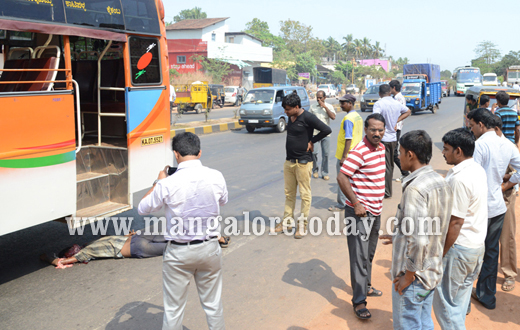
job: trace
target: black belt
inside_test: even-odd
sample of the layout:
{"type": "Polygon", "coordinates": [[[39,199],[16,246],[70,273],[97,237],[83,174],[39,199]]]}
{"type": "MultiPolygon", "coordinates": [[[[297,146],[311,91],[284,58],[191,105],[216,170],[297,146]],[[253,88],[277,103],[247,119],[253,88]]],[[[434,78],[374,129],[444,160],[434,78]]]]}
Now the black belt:
{"type": "Polygon", "coordinates": [[[293,163],[306,164],[312,161],[304,160],[293,159],[289,159],[287,160],[293,163]]]}
{"type": "Polygon", "coordinates": [[[183,246],[188,245],[193,245],[200,244],[207,241],[217,238],[218,237],[209,237],[208,239],[202,240],[195,240],[188,242],[178,242],[171,240],[170,243],[175,245],[179,245],[183,246]]]}

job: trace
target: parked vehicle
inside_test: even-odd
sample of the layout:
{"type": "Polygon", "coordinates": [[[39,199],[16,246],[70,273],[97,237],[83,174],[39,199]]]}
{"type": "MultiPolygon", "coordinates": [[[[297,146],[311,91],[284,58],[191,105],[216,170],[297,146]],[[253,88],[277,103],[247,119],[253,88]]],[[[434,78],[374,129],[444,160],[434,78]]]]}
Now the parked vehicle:
{"type": "Polygon", "coordinates": [[[317,91],[321,91],[325,92],[326,97],[334,97],[338,94],[337,93],[335,86],[332,84],[321,84],[323,85],[319,85],[317,91]]]}
{"type": "Polygon", "coordinates": [[[351,93],[351,94],[355,93],[359,93],[359,88],[354,84],[349,85],[346,89],[346,93],[351,93]]]}
{"type": "Polygon", "coordinates": [[[364,112],[367,110],[372,110],[375,103],[376,102],[380,99],[379,92],[379,88],[380,84],[375,84],[377,85],[371,85],[360,98],[360,107],[362,112],[364,112]]]}
{"type": "Polygon", "coordinates": [[[483,83],[482,81],[483,86],[498,86],[499,84],[497,75],[494,73],[485,73],[483,76],[483,83]]]}
{"type": "Polygon", "coordinates": [[[212,96],[213,103],[212,104],[212,109],[215,105],[220,106],[221,109],[224,105],[225,99],[224,85],[210,84],[209,86],[212,96]]]}
{"type": "Polygon", "coordinates": [[[490,98],[490,109],[496,102],[496,94],[501,91],[503,91],[509,94],[510,98],[508,106],[512,108],[518,109],[518,103],[520,100],[520,91],[516,90],[516,89],[498,86],[475,86],[467,89],[467,95],[471,95],[477,100],[476,105],[470,107],[467,103],[467,98],[465,101],[463,112],[463,127],[469,128],[469,124],[466,118],[467,113],[472,110],[478,108],[478,104],[480,104],[480,97],[483,95],[488,95],[490,98]]]}
{"type": "Polygon", "coordinates": [[[454,95],[461,96],[465,94],[467,89],[474,86],[482,86],[482,76],[480,70],[480,68],[476,67],[465,66],[463,67],[459,67],[455,69],[453,75],[453,79],[456,80],[456,85],[454,91],[454,95]]]}
{"type": "Polygon", "coordinates": [[[450,93],[451,89],[449,85],[447,80],[441,80],[442,97],[450,96],[450,93]]]}
{"type": "Polygon", "coordinates": [[[511,86],[516,83],[520,83],[520,66],[516,65],[515,66],[511,66],[506,70],[507,84],[511,86]]]}
{"type": "Polygon", "coordinates": [[[286,71],[281,69],[268,68],[264,67],[253,67],[253,77],[254,81],[253,86],[255,88],[277,86],[291,86],[290,80],[287,76],[286,71]]]}
{"type": "Polygon", "coordinates": [[[252,89],[247,93],[239,111],[240,117],[238,124],[245,125],[248,132],[252,133],[256,128],[265,127],[274,127],[278,133],[285,131],[288,118],[282,106],[282,100],[284,96],[296,90],[301,100],[302,108],[307,111],[310,109],[310,100],[304,87],[294,86],[288,87],[269,87],[252,89]]]}
{"type": "Polygon", "coordinates": [[[202,82],[198,81],[191,84],[174,85],[176,92],[176,102],[178,105],[178,112],[181,114],[187,111],[194,110],[197,114],[202,112],[202,109],[207,109],[208,113],[213,106],[213,100],[211,92],[207,82],[202,82]]]}
{"type": "Polygon", "coordinates": [[[224,90],[225,92],[225,103],[231,103],[235,105],[239,105],[240,101],[239,103],[238,92],[239,86],[226,86],[224,90]]]}
{"type": "Polygon", "coordinates": [[[413,114],[418,111],[427,110],[431,110],[433,114],[438,108],[441,101],[441,97],[442,93],[441,89],[440,72],[440,66],[438,65],[426,63],[428,64],[407,64],[403,66],[403,75],[404,79],[401,91],[406,100],[408,106],[413,114]]]}

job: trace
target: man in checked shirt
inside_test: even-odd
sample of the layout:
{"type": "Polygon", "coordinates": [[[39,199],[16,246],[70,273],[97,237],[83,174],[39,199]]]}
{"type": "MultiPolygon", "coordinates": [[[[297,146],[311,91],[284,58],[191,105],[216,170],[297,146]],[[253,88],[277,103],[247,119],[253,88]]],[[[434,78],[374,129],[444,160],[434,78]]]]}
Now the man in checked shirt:
{"type": "Polygon", "coordinates": [[[442,261],[445,240],[449,225],[453,201],[453,193],[448,183],[429,165],[432,155],[432,140],[424,130],[416,130],[407,133],[400,138],[400,157],[402,169],[412,172],[402,182],[403,192],[394,223],[394,235],[383,235],[379,238],[387,240],[382,244],[393,244],[392,261],[392,268],[391,272],[394,286],[392,293],[393,325],[395,329],[435,329],[431,314],[434,290],[441,283],[443,272],[443,265],[442,261]]]}

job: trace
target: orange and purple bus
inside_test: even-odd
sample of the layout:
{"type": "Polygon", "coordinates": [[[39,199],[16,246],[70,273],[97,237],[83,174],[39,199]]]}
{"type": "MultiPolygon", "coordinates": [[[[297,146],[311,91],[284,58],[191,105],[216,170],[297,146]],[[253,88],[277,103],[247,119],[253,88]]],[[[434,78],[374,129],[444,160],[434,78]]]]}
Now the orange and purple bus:
{"type": "Polygon", "coordinates": [[[161,0],[99,0],[77,1],[55,0],[0,0],[0,201],[3,206],[0,224],[0,236],[52,220],[59,220],[70,216],[84,218],[84,223],[132,209],[135,193],[150,187],[159,170],[173,161],[170,144],[169,75],[163,4],[161,0]]]}

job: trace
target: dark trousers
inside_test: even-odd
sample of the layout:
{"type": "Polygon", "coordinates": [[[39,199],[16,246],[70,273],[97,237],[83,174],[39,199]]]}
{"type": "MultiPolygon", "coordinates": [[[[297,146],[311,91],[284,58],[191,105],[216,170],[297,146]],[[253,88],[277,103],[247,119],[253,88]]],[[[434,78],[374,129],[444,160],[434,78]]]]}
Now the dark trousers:
{"type": "MultiPolygon", "coordinates": [[[[393,157],[395,165],[399,168],[400,171],[402,176],[404,176],[408,174],[407,172],[402,170],[401,167],[401,165],[399,157],[399,152],[398,147],[399,149],[399,144],[400,143],[396,143],[394,150],[394,157],[393,157]]],[[[396,132],[397,142],[399,142],[400,137],[401,133],[401,130],[397,130],[396,132]]]]}
{"type": "Polygon", "coordinates": [[[353,292],[352,302],[354,307],[361,304],[367,304],[366,299],[368,291],[371,286],[371,281],[372,263],[375,253],[378,240],[378,235],[380,227],[380,216],[375,216],[368,212],[367,215],[369,218],[367,224],[374,222],[370,232],[367,237],[365,226],[360,217],[356,216],[353,208],[346,206],[345,213],[345,218],[347,218],[347,226],[353,227],[352,221],[355,221],[355,229],[354,234],[357,230],[359,235],[353,235],[347,231],[347,239],[350,261],[351,285],[353,292]],[[374,220],[369,220],[371,216],[374,220]]]}
{"type": "Polygon", "coordinates": [[[505,215],[505,213],[488,219],[488,229],[485,241],[485,250],[482,267],[476,287],[476,292],[480,302],[488,309],[494,309],[496,306],[496,287],[498,267],[499,251],[499,243],[505,215]]]}
{"type": "Polygon", "coordinates": [[[392,181],[394,166],[394,152],[396,148],[397,140],[392,142],[382,142],[385,147],[385,161],[386,165],[385,178],[385,197],[392,197],[392,181]]]}

